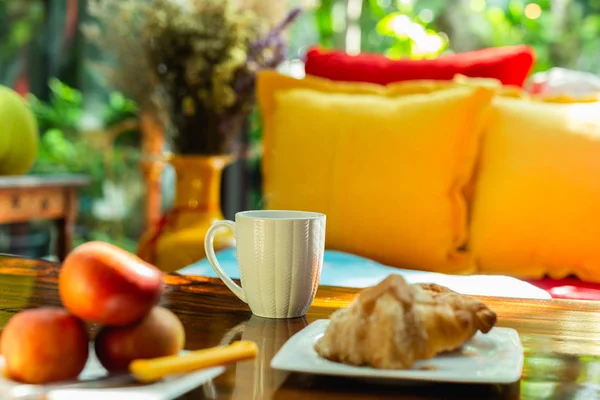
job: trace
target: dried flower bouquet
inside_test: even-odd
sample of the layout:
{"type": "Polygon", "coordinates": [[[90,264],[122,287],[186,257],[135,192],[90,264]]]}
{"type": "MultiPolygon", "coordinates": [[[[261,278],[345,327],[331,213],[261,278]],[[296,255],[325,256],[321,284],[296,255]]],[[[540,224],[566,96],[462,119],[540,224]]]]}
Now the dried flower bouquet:
{"type": "Polygon", "coordinates": [[[225,154],[235,151],[238,137],[254,105],[255,76],[259,70],[276,67],[285,57],[284,29],[296,18],[300,10],[294,10],[279,24],[274,27],[251,10],[241,9],[228,0],[189,0],[185,1],[165,0],[92,0],[89,11],[98,23],[86,26],[86,33],[98,44],[115,52],[118,66],[123,68],[122,73],[118,69],[112,74],[119,76],[120,89],[138,101],[142,108],[168,112],[163,114],[173,131],[172,138],[175,151],[181,154],[225,154]]]}

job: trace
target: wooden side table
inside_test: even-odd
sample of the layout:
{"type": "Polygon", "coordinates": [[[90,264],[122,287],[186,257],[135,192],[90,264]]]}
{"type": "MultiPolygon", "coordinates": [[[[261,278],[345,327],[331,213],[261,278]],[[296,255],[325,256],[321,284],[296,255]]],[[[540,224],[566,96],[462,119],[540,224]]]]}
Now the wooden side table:
{"type": "Polygon", "coordinates": [[[91,180],[85,175],[61,175],[59,176],[14,176],[0,177],[0,224],[21,223],[37,220],[56,220],[58,231],[57,256],[63,261],[71,248],[78,208],[78,189],[89,184],[91,180]]]}

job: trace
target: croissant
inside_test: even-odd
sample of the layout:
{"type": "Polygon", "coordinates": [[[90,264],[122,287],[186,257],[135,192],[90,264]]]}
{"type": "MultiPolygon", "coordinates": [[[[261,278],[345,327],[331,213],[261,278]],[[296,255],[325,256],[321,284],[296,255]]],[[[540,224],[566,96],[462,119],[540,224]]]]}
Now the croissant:
{"type": "Polygon", "coordinates": [[[324,335],[315,343],[315,349],[320,356],[330,360],[359,366],[364,365],[382,369],[410,369],[416,361],[429,359],[442,352],[455,350],[479,332],[488,333],[496,322],[496,314],[480,301],[460,294],[440,285],[432,284],[409,284],[399,275],[390,275],[377,285],[361,291],[358,296],[348,307],[337,310],[331,315],[329,324],[324,335]]]}

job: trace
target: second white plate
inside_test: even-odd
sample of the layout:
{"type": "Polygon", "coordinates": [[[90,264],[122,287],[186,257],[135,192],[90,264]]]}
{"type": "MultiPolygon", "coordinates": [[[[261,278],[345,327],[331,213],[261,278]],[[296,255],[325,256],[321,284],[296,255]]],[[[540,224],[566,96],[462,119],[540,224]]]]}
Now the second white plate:
{"type": "Polygon", "coordinates": [[[496,327],[486,334],[479,333],[459,350],[439,355],[432,359],[418,362],[410,370],[385,370],[368,367],[359,367],[330,361],[320,357],[314,349],[314,344],[324,333],[330,320],[318,320],[308,326],[289,339],[271,361],[271,368],[293,372],[366,378],[443,382],[478,383],[511,383],[519,380],[522,372],[524,358],[522,345],[518,333],[513,329],[496,327]]]}

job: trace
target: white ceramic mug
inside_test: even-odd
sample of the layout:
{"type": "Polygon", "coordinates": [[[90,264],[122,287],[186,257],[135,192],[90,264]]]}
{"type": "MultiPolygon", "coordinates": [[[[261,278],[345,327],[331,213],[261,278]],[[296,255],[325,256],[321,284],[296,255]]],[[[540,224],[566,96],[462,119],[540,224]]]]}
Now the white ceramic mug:
{"type": "Polygon", "coordinates": [[[292,318],[305,315],[314,299],[321,273],[324,251],[326,218],[324,214],[299,211],[257,210],[236,213],[235,222],[226,220],[214,223],[207,232],[204,245],[207,258],[214,270],[232,292],[249,306],[254,315],[269,318],[292,318]],[[226,275],[216,258],[213,242],[216,231],[224,227],[231,229],[236,237],[236,250],[241,282],[241,287],[226,275]]]}

